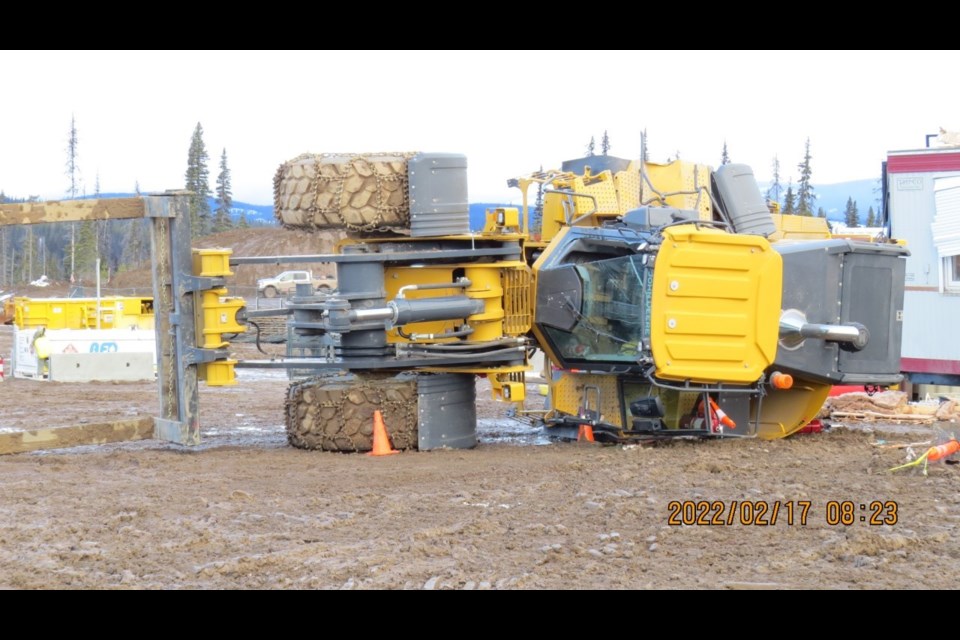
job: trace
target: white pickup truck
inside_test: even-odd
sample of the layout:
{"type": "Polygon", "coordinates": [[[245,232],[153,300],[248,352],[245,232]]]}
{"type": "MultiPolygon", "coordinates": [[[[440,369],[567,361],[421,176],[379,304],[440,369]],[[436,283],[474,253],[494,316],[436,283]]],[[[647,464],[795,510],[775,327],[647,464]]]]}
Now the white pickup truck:
{"type": "Polygon", "coordinates": [[[296,270],[294,271],[285,271],[272,278],[259,279],[257,283],[258,294],[268,298],[273,298],[279,295],[294,295],[298,284],[311,283],[315,292],[324,293],[332,291],[337,288],[337,281],[333,276],[323,275],[316,277],[309,271],[296,270]]]}

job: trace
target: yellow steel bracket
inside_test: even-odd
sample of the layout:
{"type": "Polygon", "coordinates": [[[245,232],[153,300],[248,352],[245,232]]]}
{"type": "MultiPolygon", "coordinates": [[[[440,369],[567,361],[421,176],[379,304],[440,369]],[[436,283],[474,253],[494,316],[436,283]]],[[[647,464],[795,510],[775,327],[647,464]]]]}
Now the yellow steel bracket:
{"type": "MultiPolygon", "coordinates": [[[[221,286],[196,292],[197,301],[195,305],[197,342],[197,347],[205,353],[204,360],[198,364],[198,377],[210,386],[226,386],[236,384],[235,371],[236,360],[230,359],[226,351],[230,343],[222,338],[225,333],[244,333],[247,327],[237,320],[238,313],[245,307],[245,301],[242,297],[228,296],[228,290],[221,286]]],[[[193,267],[194,275],[201,278],[217,278],[232,275],[229,266],[230,249],[193,249],[193,267]]]]}
{"type": "Polygon", "coordinates": [[[521,370],[520,372],[500,373],[488,375],[491,383],[492,395],[494,400],[512,402],[523,402],[525,399],[525,375],[521,370]]]}

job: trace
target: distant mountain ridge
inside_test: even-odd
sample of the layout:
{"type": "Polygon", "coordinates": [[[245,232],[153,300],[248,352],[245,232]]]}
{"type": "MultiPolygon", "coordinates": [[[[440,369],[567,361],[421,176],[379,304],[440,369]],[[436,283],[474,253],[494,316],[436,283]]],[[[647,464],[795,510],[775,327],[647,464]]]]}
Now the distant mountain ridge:
{"type": "MultiPolygon", "coordinates": [[[[852,197],[857,203],[861,224],[865,224],[868,208],[873,206],[875,211],[879,211],[880,196],[878,179],[864,179],[831,184],[814,185],[814,192],[817,198],[816,207],[822,207],[831,221],[843,221],[847,199],[852,197]]],[[[271,226],[276,224],[272,205],[257,205],[244,202],[234,201],[231,210],[232,219],[236,222],[243,211],[250,226],[271,226]]],[[[487,209],[507,206],[521,208],[516,204],[510,204],[483,202],[473,202],[469,206],[470,229],[476,231],[483,229],[487,209]]],[[[133,197],[134,193],[102,193],[99,197],[133,197]]],[[[209,198],[210,211],[215,211],[217,207],[215,198],[209,198]]],[[[769,188],[769,183],[758,183],[764,195],[769,188]]]]}
{"type": "MultiPolygon", "coordinates": [[[[843,221],[847,200],[852,197],[857,204],[861,226],[865,223],[869,207],[873,207],[875,212],[879,212],[881,195],[879,179],[864,179],[831,184],[813,185],[816,198],[815,213],[817,208],[822,207],[826,214],[827,219],[834,221],[843,221]]],[[[769,187],[769,183],[759,183],[761,190],[765,195],[769,187]]],[[[783,190],[780,196],[781,204],[787,185],[782,185],[783,190]]],[[[793,184],[794,194],[798,185],[793,184]]]]}

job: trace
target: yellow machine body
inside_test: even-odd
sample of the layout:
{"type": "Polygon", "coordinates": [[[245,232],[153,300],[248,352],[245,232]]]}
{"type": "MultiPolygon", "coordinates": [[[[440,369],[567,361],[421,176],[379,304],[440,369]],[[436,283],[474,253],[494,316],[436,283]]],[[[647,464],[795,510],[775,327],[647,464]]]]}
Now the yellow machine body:
{"type": "Polygon", "coordinates": [[[722,381],[747,384],[756,381],[776,357],[781,297],[782,259],[761,236],[731,234],[715,229],[699,229],[693,224],[664,229],[664,239],[654,270],[650,333],[657,377],[670,380],[687,380],[706,383],[722,381]]]}
{"type": "Polygon", "coordinates": [[[36,298],[16,297],[7,301],[12,309],[13,323],[19,328],[45,327],[49,329],[121,329],[132,328],[152,330],[154,326],[153,301],[152,297],[121,297],[112,296],[99,298],[36,298]]]}
{"type": "MultiPolygon", "coordinates": [[[[484,302],[484,310],[465,319],[473,331],[463,339],[468,342],[483,342],[507,336],[522,336],[530,330],[532,309],[530,301],[532,276],[530,268],[522,261],[505,261],[492,263],[466,263],[419,267],[403,266],[385,268],[386,298],[395,299],[406,287],[452,283],[460,274],[473,284],[466,288],[412,289],[404,292],[401,297],[416,299],[462,294],[484,302]]],[[[457,330],[461,321],[445,320],[413,323],[388,330],[388,342],[397,343],[416,341],[423,343],[449,342],[456,339],[439,337],[457,330]],[[418,338],[404,337],[401,332],[418,338]]]]}
{"type": "MultiPolygon", "coordinates": [[[[695,416],[702,393],[696,385],[725,385],[729,392],[712,393],[714,398],[740,416],[736,429],[727,429],[728,434],[774,439],[793,434],[815,417],[832,386],[821,381],[798,380],[792,388],[778,389],[764,383],[777,356],[784,264],[771,242],[829,239],[829,227],[820,219],[777,214],[772,216],[777,230],[767,238],[692,223],[666,227],[652,272],[648,341],[653,356],[651,374],[665,386],[654,386],[637,374],[592,371],[588,363],[563,369],[555,345],[536,322],[532,331],[551,363],[548,380],[551,415],[593,420],[628,431],[631,419],[629,405],[638,399],[656,397],[664,409],[663,424],[668,431],[684,429],[695,416]],[[759,390],[753,394],[736,393],[751,388],[759,390]]],[[[526,255],[536,257],[533,267],[535,279],[554,254],[571,241],[569,235],[574,227],[599,227],[640,206],[671,207],[693,212],[700,221],[714,221],[710,167],[679,160],[665,164],[633,162],[624,170],[594,173],[542,172],[516,180],[522,191],[531,186],[543,187],[540,229],[532,229],[526,255]]],[[[609,338],[612,326],[606,317],[590,317],[596,342],[611,352],[618,348],[609,338]]],[[[618,346],[625,360],[635,358],[639,341],[626,341],[618,346]]],[[[559,304],[558,299],[534,295],[535,305],[559,304]]]]}

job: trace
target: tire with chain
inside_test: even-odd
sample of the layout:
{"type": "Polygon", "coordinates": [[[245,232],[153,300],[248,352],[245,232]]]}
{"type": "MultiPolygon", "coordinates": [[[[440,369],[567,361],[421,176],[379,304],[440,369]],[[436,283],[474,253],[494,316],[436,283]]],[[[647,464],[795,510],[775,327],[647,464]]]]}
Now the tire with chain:
{"type": "Polygon", "coordinates": [[[280,165],[274,179],[274,214],[284,228],[309,230],[326,229],[338,229],[356,232],[389,231],[404,231],[410,228],[410,213],[407,162],[415,153],[385,153],[381,154],[305,154],[280,165]]]}
{"type": "Polygon", "coordinates": [[[286,403],[286,427],[289,444],[297,448],[329,451],[352,452],[371,451],[374,413],[379,408],[394,449],[416,449],[418,440],[418,416],[417,377],[411,374],[349,374],[336,376],[314,378],[293,383],[289,386],[286,403]]]}

